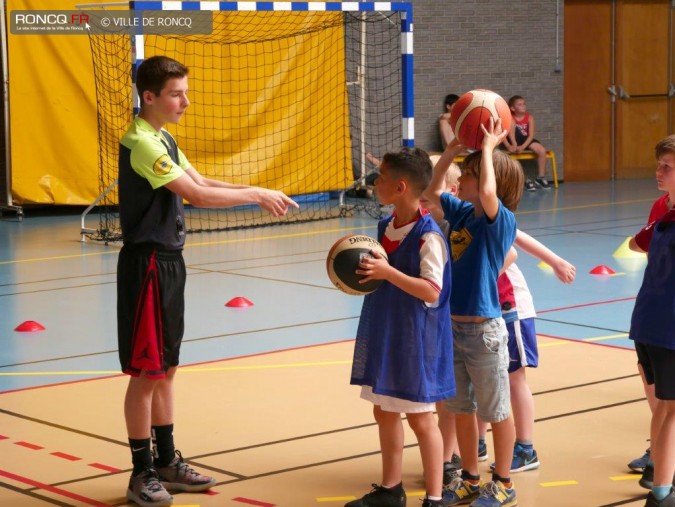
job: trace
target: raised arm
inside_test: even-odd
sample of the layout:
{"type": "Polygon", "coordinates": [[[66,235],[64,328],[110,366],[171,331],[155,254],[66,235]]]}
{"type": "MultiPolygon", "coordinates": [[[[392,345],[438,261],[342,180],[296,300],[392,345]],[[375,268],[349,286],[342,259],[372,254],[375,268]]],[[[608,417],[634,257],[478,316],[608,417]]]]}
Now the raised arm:
{"type": "Polygon", "coordinates": [[[460,154],[464,147],[459,142],[455,137],[448,145],[434,167],[431,181],[425,192],[425,196],[433,206],[441,207],[441,195],[445,186],[445,180],[447,172],[455,157],[460,154]]]}
{"type": "Polygon", "coordinates": [[[573,282],[576,274],[576,267],[563,259],[537,240],[522,231],[518,229],[514,244],[531,255],[541,260],[552,267],[557,277],[563,282],[568,284],[573,282]]]}
{"type": "Polygon", "coordinates": [[[494,220],[499,210],[499,201],[497,194],[496,182],[493,161],[493,154],[494,150],[505,138],[508,132],[502,131],[500,118],[495,122],[491,117],[489,130],[481,124],[481,128],[484,134],[482,150],[481,169],[478,185],[478,194],[481,205],[485,214],[490,221],[494,220]]]}

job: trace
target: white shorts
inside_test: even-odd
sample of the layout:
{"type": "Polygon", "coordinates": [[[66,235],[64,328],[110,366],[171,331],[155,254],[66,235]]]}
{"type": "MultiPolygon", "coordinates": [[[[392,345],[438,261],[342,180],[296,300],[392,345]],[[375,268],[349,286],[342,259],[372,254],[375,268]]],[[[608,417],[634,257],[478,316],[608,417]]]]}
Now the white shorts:
{"type": "Polygon", "coordinates": [[[363,385],[361,392],[361,398],[379,406],[382,410],[387,412],[408,413],[416,413],[433,412],[435,409],[435,403],[428,403],[416,402],[379,394],[373,393],[372,387],[363,385]]]}

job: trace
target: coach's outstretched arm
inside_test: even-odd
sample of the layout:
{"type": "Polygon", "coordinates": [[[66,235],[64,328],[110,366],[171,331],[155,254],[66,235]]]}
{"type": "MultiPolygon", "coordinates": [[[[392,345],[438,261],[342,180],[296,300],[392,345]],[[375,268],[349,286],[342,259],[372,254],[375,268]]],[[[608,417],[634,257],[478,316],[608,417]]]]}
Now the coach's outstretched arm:
{"type": "MultiPolygon", "coordinates": [[[[298,204],[282,192],[263,188],[224,184],[220,185],[204,184],[198,184],[191,173],[199,174],[191,167],[186,173],[175,180],[165,185],[166,188],[175,193],[195,206],[207,208],[228,207],[255,203],[275,216],[282,216],[287,213],[289,206],[299,208],[298,204]]],[[[215,180],[209,180],[201,178],[207,182],[215,182],[215,180]]]]}

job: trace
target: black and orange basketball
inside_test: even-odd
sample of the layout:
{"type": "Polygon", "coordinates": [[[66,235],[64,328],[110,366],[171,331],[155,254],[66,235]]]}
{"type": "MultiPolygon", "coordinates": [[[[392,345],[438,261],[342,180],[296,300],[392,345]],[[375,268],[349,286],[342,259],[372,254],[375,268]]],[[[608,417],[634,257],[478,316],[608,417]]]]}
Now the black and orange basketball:
{"type": "Polygon", "coordinates": [[[377,289],[383,280],[372,280],[364,284],[358,282],[365,276],[354,273],[359,267],[359,263],[365,257],[375,257],[370,253],[375,250],[385,258],[387,258],[386,252],[380,243],[371,237],[364,235],[348,235],[337,240],[329,251],[326,262],[327,273],[332,283],[340,290],[351,295],[365,295],[377,289]]]}
{"type": "Polygon", "coordinates": [[[453,106],[451,112],[450,125],[459,141],[469,149],[481,149],[484,135],[481,128],[481,124],[488,130],[490,123],[490,119],[496,120],[501,119],[501,129],[508,132],[512,122],[511,112],[506,101],[498,94],[489,90],[479,89],[464,93],[453,106]]]}

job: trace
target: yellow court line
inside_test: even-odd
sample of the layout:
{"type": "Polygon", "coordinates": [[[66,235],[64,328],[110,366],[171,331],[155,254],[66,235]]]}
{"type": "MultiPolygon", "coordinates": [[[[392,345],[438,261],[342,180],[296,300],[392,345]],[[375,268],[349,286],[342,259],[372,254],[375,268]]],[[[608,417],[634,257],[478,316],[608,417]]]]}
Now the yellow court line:
{"type": "Polygon", "coordinates": [[[622,481],[633,480],[637,480],[641,479],[642,475],[640,474],[629,474],[631,475],[614,476],[610,476],[609,479],[613,481],[622,481]]]}
{"type": "Polygon", "coordinates": [[[580,484],[577,481],[573,480],[570,480],[566,481],[562,481],[550,482],[540,483],[540,486],[545,487],[552,487],[565,486],[576,485],[580,484]]]}
{"type": "MultiPolygon", "coordinates": [[[[299,233],[251,238],[246,238],[232,239],[217,241],[191,243],[187,244],[186,249],[195,246],[206,246],[254,241],[284,239],[296,237],[326,234],[334,232],[349,231],[367,229],[373,229],[378,226],[374,225],[372,226],[358,226],[354,227],[329,229],[318,231],[310,231],[299,233]]],[[[551,212],[566,211],[599,207],[647,202],[652,202],[652,199],[640,199],[615,202],[609,202],[548,209],[517,212],[516,215],[536,214],[551,212]]],[[[0,265],[16,264],[34,262],[67,259],[98,255],[107,255],[119,252],[117,248],[113,251],[77,254],[61,256],[21,259],[6,261],[0,261],[0,265]]]]}
{"type": "Polygon", "coordinates": [[[583,342],[592,342],[608,340],[617,338],[621,338],[628,337],[628,333],[620,333],[618,334],[608,335],[575,340],[566,340],[562,341],[560,340],[543,344],[538,345],[539,348],[555,347],[558,346],[570,345],[574,343],[574,341],[583,342]]]}
{"type": "Polygon", "coordinates": [[[357,498],[354,496],[345,496],[343,497],[322,497],[316,498],[317,503],[318,502],[328,502],[347,501],[354,500],[357,498]]]}
{"type": "MultiPolygon", "coordinates": [[[[204,368],[205,367],[194,367],[188,366],[180,368],[180,372],[189,373],[214,372],[254,370],[274,369],[295,368],[319,366],[326,366],[351,364],[352,360],[340,360],[338,361],[312,362],[264,365],[236,366],[204,368]]],[[[65,375],[121,375],[121,371],[45,371],[41,372],[0,372],[0,377],[5,376],[42,376],[65,375]]]]}
{"type": "MultiPolygon", "coordinates": [[[[338,232],[345,232],[357,230],[374,229],[378,225],[361,226],[338,228],[287,234],[249,238],[240,238],[206,242],[189,243],[185,245],[186,249],[193,247],[198,247],[225,244],[231,244],[254,241],[259,241],[283,239],[326,234],[338,232]]],[[[20,259],[8,261],[0,261],[0,265],[4,265],[46,261],[79,258],[90,256],[105,255],[115,254],[119,253],[119,247],[114,250],[108,251],[66,255],[60,256],[20,259]]]]}

